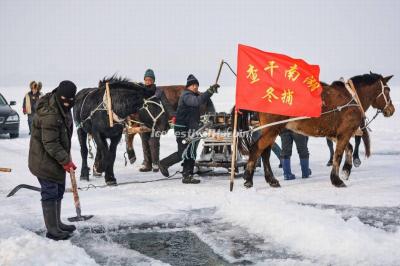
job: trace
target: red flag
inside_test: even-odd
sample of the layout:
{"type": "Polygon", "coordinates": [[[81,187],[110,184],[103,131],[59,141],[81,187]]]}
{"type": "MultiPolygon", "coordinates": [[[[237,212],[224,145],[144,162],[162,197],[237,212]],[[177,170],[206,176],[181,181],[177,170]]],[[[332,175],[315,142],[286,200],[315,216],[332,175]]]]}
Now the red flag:
{"type": "Polygon", "coordinates": [[[238,51],[237,77],[236,92],[236,108],[275,114],[290,116],[303,116],[316,117],[320,116],[322,103],[321,98],[322,87],[319,82],[319,74],[320,70],[318,65],[310,65],[300,59],[294,59],[282,54],[271,53],[262,51],[255,48],[239,44],[238,51]]]}

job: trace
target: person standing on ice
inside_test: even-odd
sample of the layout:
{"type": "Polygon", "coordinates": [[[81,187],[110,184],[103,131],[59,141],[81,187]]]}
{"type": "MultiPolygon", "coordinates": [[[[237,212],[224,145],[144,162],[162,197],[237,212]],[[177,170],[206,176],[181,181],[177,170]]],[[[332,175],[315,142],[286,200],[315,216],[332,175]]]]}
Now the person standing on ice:
{"type": "Polygon", "coordinates": [[[200,180],[193,178],[193,171],[195,163],[196,151],[198,142],[189,144],[183,141],[199,128],[200,118],[200,105],[208,101],[211,96],[218,91],[219,85],[217,84],[212,85],[207,91],[201,94],[198,92],[199,83],[194,75],[190,74],[187,79],[186,87],[179,99],[176,115],[176,124],[174,127],[178,147],[178,151],[172,154],[160,161],[160,171],[165,177],[169,176],[168,168],[173,165],[179,162],[183,159],[183,170],[182,175],[183,177],[182,182],[186,184],[196,184],[200,183],[200,180]]]}
{"type": "MultiPolygon", "coordinates": [[[[160,139],[160,134],[153,134],[156,132],[146,132],[140,134],[142,142],[142,145],[144,160],[140,169],[138,170],[141,172],[150,172],[148,171],[159,172],[159,161],[160,139]]],[[[160,100],[169,115],[173,117],[174,113],[172,106],[169,103],[163,91],[155,85],[155,75],[153,69],[146,69],[144,76],[144,85],[150,92],[150,97],[154,96],[160,100]]]]}
{"type": "Polygon", "coordinates": [[[29,168],[32,174],[36,176],[41,186],[41,200],[44,220],[47,231],[46,237],[55,240],[63,240],[69,238],[71,233],[77,228],[73,225],[67,225],[62,223],[60,219],[61,213],[61,203],[65,189],[65,183],[66,173],[76,169],[75,165],[72,161],[70,154],[71,146],[71,140],[73,129],[73,122],[71,112],[73,106],[77,88],[73,82],[69,81],[62,81],[56,89],[42,97],[37,104],[36,114],[33,120],[29,151],[29,168]]]}
{"type": "Polygon", "coordinates": [[[282,145],[281,156],[282,166],[284,174],[284,180],[292,180],[296,178],[294,174],[292,174],[291,169],[291,160],[293,141],[296,143],[296,147],[299,155],[302,174],[302,178],[307,178],[311,176],[311,170],[309,167],[309,158],[308,141],[308,137],[294,132],[288,129],[284,129],[280,134],[282,145]]]}
{"type": "Polygon", "coordinates": [[[39,99],[42,95],[41,91],[40,93],[42,87],[42,83],[40,82],[36,83],[35,81],[31,81],[29,85],[30,87],[30,91],[25,95],[22,108],[23,108],[23,113],[28,116],[29,135],[31,134],[31,130],[33,118],[36,111],[36,105],[39,99]]]}

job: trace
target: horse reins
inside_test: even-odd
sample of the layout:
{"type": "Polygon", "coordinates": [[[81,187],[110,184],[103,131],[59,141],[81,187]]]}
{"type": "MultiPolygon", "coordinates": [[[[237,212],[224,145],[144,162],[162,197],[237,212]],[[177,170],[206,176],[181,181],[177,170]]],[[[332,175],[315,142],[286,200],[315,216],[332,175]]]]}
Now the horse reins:
{"type": "Polygon", "coordinates": [[[383,95],[385,102],[385,106],[382,110],[386,109],[389,105],[391,102],[391,100],[387,100],[387,97],[385,93],[385,89],[391,90],[390,89],[390,88],[387,84],[383,84],[383,83],[380,79],[381,87],[382,89],[380,94],[376,97],[376,99],[383,95]]]}
{"type": "Polygon", "coordinates": [[[165,112],[165,110],[163,104],[161,103],[156,102],[150,99],[156,98],[154,94],[153,96],[147,99],[144,99],[144,103],[142,107],[139,109],[143,109],[146,110],[146,111],[152,120],[153,122],[152,129],[152,133],[155,129],[155,128],[157,121],[165,112]],[[153,104],[159,107],[161,110],[158,114],[157,116],[153,116],[148,107],[149,107],[149,104],[153,104]]]}

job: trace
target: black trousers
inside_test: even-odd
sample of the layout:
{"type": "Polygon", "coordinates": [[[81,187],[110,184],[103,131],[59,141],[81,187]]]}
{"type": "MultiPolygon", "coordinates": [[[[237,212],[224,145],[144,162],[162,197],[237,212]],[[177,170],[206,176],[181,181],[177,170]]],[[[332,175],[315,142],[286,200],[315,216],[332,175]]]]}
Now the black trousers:
{"type": "Polygon", "coordinates": [[[160,164],[169,168],[171,166],[183,160],[183,171],[182,173],[183,177],[186,177],[193,174],[195,163],[195,158],[197,150],[197,143],[190,143],[192,144],[182,143],[182,141],[186,138],[179,135],[177,135],[176,138],[177,144],[178,146],[178,150],[160,161],[160,164]],[[187,153],[183,153],[188,146],[187,153]]]}
{"type": "Polygon", "coordinates": [[[142,142],[142,146],[144,159],[144,165],[147,167],[151,167],[153,163],[158,165],[159,161],[160,141],[160,137],[153,137],[151,136],[152,132],[145,132],[147,133],[142,133],[140,134],[142,142]]]}
{"type": "Polygon", "coordinates": [[[28,115],[28,120],[29,134],[31,134],[31,130],[33,121],[33,118],[34,114],[28,114],[27,117],[28,115]]]}
{"type": "Polygon", "coordinates": [[[284,130],[280,135],[282,144],[281,157],[281,158],[285,159],[289,159],[290,158],[292,154],[292,150],[293,142],[297,143],[296,144],[297,151],[299,155],[300,159],[308,159],[309,157],[308,142],[308,137],[300,134],[298,134],[290,130],[284,130]]]}
{"type": "Polygon", "coordinates": [[[65,183],[61,184],[51,181],[37,177],[39,182],[41,186],[41,200],[44,201],[55,201],[62,200],[65,190],[65,183]]]}

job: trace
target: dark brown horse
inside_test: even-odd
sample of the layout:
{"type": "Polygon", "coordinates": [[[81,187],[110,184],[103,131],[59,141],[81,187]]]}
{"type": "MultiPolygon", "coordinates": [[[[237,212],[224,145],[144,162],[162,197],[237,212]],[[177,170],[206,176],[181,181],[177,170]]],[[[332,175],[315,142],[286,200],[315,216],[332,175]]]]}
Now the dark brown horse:
{"type": "MultiPolygon", "coordinates": [[[[334,155],[332,168],[330,177],[333,185],[337,187],[345,187],[345,185],[339,176],[339,169],[343,154],[346,149],[345,162],[343,166],[343,170],[347,176],[350,174],[352,166],[352,147],[349,140],[363,123],[363,115],[361,109],[353,101],[351,105],[347,105],[352,99],[352,97],[345,87],[344,83],[340,81],[336,81],[329,85],[323,83],[323,90],[321,96],[323,101],[321,117],[315,118],[311,118],[283,123],[278,125],[262,129],[262,136],[253,144],[249,147],[241,147],[249,149],[250,153],[244,176],[246,187],[252,187],[253,183],[253,176],[256,162],[259,156],[263,154],[266,158],[265,173],[265,180],[272,186],[279,186],[279,181],[274,178],[269,161],[270,147],[274,142],[278,134],[285,128],[289,129],[304,135],[318,137],[327,137],[333,140],[337,143],[334,155]]],[[[390,89],[387,84],[392,76],[384,77],[377,74],[371,73],[351,78],[364,110],[367,111],[370,106],[381,111],[386,118],[392,116],[395,110],[390,97],[390,89]]],[[[260,124],[263,125],[288,119],[291,117],[264,113],[259,113],[260,124]]],[[[363,140],[366,147],[366,156],[370,156],[370,144],[367,130],[364,128],[363,140]]],[[[247,130],[247,126],[243,122],[239,130],[247,130]]],[[[239,144],[248,142],[239,141],[239,144]]]]}
{"type": "MultiPolygon", "coordinates": [[[[185,87],[184,85],[172,85],[168,86],[160,86],[157,88],[161,88],[173,110],[176,111],[177,109],[180,96],[185,87]]],[[[126,133],[125,138],[128,157],[129,160],[132,165],[136,160],[136,157],[133,145],[133,141],[136,134],[137,133],[130,134],[126,133]]],[[[215,112],[215,108],[211,100],[211,98],[207,103],[201,106],[201,110],[200,113],[203,114],[207,112],[215,112]]],[[[131,115],[131,119],[136,120],[135,115],[131,115]]],[[[134,123],[133,126],[135,126],[136,125],[134,123]]]]}

